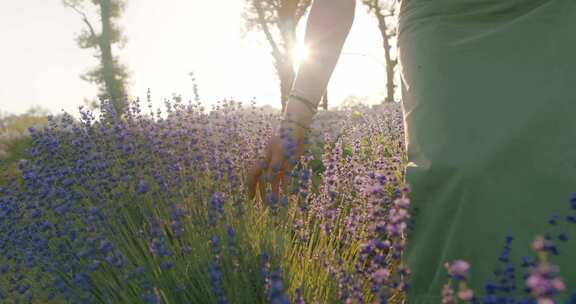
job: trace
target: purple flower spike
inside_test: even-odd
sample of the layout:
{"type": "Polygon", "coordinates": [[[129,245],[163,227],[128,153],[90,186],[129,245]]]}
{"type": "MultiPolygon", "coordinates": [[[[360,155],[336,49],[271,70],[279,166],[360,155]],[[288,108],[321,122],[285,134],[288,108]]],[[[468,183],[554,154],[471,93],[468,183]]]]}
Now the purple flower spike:
{"type": "Polygon", "coordinates": [[[543,262],[533,269],[530,276],[526,280],[526,284],[532,295],[538,298],[539,303],[548,301],[552,299],[554,295],[566,289],[565,284],[562,279],[558,277],[559,267],[545,262],[543,262]]]}

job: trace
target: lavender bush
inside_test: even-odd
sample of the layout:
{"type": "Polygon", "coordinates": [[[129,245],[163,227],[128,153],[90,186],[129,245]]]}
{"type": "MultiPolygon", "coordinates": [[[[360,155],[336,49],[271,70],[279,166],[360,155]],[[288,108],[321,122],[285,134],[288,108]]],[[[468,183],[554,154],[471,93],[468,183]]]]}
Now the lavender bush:
{"type": "MultiPolygon", "coordinates": [[[[0,301],[8,303],[393,303],[402,302],[410,271],[403,262],[402,256],[410,223],[409,185],[403,184],[403,171],[406,161],[401,107],[397,104],[346,111],[321,112],[316,121],[304,156],[291,173],[290,195],[279,200],[247,200],[244,191],[246,170],[263,149],[279,114],[262,112],[252,105],[245,106],[233,101],[225,101],[210,109],[205,109],[198,103],[184,103],[179,99],[167,101],[164,111],[152,110],[149,96],[146,110],[138,100],[131,103],[125,117],[117,117],[105,104],[98,117],[82,108],[79,121],[68,115],[42,129],[31,130],[32,143],[27,159],[19,164],[21,175],[12,179],[0,190],[0,301]]],[[[539,267],[528,282],[533,297],[548,298],[554,295],[541,287],[545,269],[539,267]]],[[[478,301],[470,290],[461,290],[457,296],[467,301],[478,301]]],[[[562,286],[556,281],[553,291],[560,291],[562,286]]],[[[446,298],[453,297],[447,284],[446,298]]]]}

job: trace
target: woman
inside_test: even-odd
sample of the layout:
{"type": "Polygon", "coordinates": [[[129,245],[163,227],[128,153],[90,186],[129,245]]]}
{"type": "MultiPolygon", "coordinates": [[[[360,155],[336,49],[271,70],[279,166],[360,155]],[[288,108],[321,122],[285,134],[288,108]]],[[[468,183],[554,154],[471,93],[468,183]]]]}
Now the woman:
{"type": "MultiPolygon", "coordinates": [[[[412,205],[417,209],[415,229],[409,233],[405,259],[412,271],[407,299],[410,304],[441,303],[440,292],[447,278],[443,263],[458,258],[471,263],[469,286],[475,289],[477,298],[486,295],[484,283],[490,281],[500,284],[493,271],[505,265],[497,259],[502,253],[506,236],[510,233],[514,237],[509,257],[516,267],[516,298],[525,297],[523,273],[527,270],[519,267],[523,256],[531,255],[530,242],[536,234],[552,231],[547,223],[550,214],[566,214],[570,193],[576,190],[576,36],[576,0],[404,0],[400,9],[398,42],[402,81],[402,104],[405,122],[407,156],[412,165],[406,168],[406,182],[410,184],[412,205]]],[[[289,168],[292,164],[286,158],[300,156],[302,139],[328,82],[354,18],[355,0],[315,0],[311,8],[304,41],[312,52],[312,57],[301,67],[293,84],[293,95],[288,102],[284,124],[292,129],[297,148],[288,157],[282,151],[278,133],[272,137],[264,156],[267,173],[254,166],[248,184],[252,195],[261,175],[268,174],[274,195],[278,195],[281,175],[277,169],[289,168]]],[[[558,246],[561,255],[550,260],[561,267],[561,275],[568,290],[576,290],[576,263],[569,258],[576,255],[576,240],[558,246]]]]}

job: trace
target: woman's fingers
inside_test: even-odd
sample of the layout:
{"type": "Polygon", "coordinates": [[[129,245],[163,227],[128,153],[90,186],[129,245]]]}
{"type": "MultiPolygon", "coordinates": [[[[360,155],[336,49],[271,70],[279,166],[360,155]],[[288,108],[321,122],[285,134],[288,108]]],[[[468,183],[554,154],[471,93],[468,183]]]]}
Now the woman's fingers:
{"type": "Polygon", "coordinates": [[[258,182],[262,173],[262,171],[261,167],[259,163],[257,163],[250,168],[248,173],[247,184],[247,191],[249,199],[254,199],[255,194],[257,186],[258,186],[258,182]]]}
{"type": "Polygon", "coordinates": [[[284,164],[282,156],[282,153],[276,153],[279,151],[274,151],[270,161],[269,166],[267,173],[268,181],[271,187],[270,191],[273,196],[274,202],[278,202],[279,196],[279,188],[281,181],[282,174],[284,170],[284,164]]]}
{"type": "Polygon", "coordinates": [[[295,146],[293,151],[291,155],[289,155],[285,161],[285,170],[286,172],[283,177],[283,190],[287,197],[290,193],[291,187],[294,187],[294,183],[297,182],[297,178],[293,178],[291,175],[292,171],[298,163],[303,152],[303,139],[295,140],[295,146]]]}
{"type": "Polygon", "coordinates": [[[256,193],[256,189],[259,188],[261,194],[261,198],[264,199],[265,185],[261,182],[262,174],[269,166],[271,155],[271,148],[269,144],[264,152],[264,156],[257,160],[248,171],[247,182],[247,190],[249,199],[253,199],[256,193]]]}
{"type": "Polygon", "coordinates": [[[250,199],[254,199],[257,189],[263,200],[272,199],[278,203],[282,193],[288,197],[292,180],[288,174],[294,167],[299,157],[302,153],[303,147],[302,139],[297,137],[292,139],[293,142],[291,146],[282,141],[279,136],[273,136],[268,144],[263,158],[252,166],[248,173],[247,182],[247,191],[250,199]],[[267,194],[272,196],[268,198],[267,194]]]}

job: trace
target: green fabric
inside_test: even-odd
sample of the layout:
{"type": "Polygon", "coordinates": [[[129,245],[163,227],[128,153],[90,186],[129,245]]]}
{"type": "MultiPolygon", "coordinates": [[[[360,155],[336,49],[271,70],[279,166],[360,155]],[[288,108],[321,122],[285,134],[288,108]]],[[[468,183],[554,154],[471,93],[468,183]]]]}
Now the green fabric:
{"type": "MultiPolygon", "coordinates": [[[[498,261],[508,230],[513,236],[511,257],[517,267],[517,295],[525,295],[520,263],[524,255],[533,255],[530,244],[536,234],[553,231],[547,222],[551,214],[576,214],[569,206],[570,193],[576,192],[576,0],[403,0],[399,21],[399,55],[402,71],[402,87],[408,160],[414,164],[406,168],[406,180],[412,187],[411,199],[419,214],[414,215],[415,229],[409,233],[406,260],[412,271],[407,304],[440,303],[442,285],[448,280],[443,262],[458,259],[471,261],[470,284],[480,296],[485,294],[484,281],[496,279],[492,272],[504,264],[498,261]]],[[[552,262],[561,266],[561,275],[570,291],[576,291],[576,224],[566,223],[571,241],[559,245],[560,256],[551,258],[552,262]]]]}

